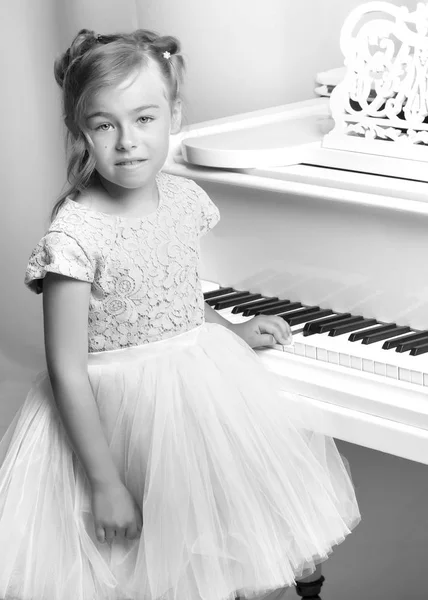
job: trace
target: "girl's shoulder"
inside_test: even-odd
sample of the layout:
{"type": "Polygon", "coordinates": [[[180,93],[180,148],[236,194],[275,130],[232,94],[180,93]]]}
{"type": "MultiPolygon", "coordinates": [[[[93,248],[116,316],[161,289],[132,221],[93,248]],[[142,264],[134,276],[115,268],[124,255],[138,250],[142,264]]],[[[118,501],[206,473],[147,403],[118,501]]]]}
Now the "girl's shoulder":
{"type": "Polygon", "coordinates": [[[56,216],[49,227],[48,233],[54,231],[62,231],[77,239],[83,240],[87,238],[88,241],[103,235],[106,228],[107,215],[97,210],[94,210],[90,201],[83,193],[77,198],[73,198],[69,196],[65,199],[56,216]]]}
{"type": "Polygon", "coordinates": [[[204,193],[202,188],[194,181],[190,179],[186,178],[182,176],[174,175],[161,171],[157,177],[158,184],[160,184],[165,190],[175,194],[181,193],[191,195],[193,196],[196,193],[204,193]]]}
{"type": "Polygon", "coordinates": [[[75,211],[71,200],[66,200],[61,206],[56,216],[42,237],[31,252],[26,269],[24,283],[31,290],[38,294],[43,291],[43,281],[47,273],[51,272],[87,282],[93,282],[100,258],[99,245],[101,238],[97,239],[93,228],[88,227],[86,219],[81,217],[79,213],[75,211]]]}
{"type": "Polygon", "coordinates": [[[180,176],[174,175],[161,171],[157,178],[158,184],[162,191],[164,196],[177,200],[182,205],[184,201],[196,206],[207,204],[209,200],[208,196],[204,189],[193,180],[180,176]]]}
{"type": "Polygon", "coordinates": [[[204,189],[192,180],[179,176],[172,175],[162,172],[160,181],[165,195],[173,197],[177,203],[182,207],[187,205],[188,209],[194,216],[199,226],[200,233],[203,235],[215,226],[220,221],[220,213],[218,208],[212,201],[204,189]]]}
{"type": "Polygon", "coordinates": [[[60,207],[56,215],[32,251],[32,256],[44,256],[48,254],[68,254],[72,256],[78,252],[84,254],[92,264],[97,262],[103,251],[105,245],[111,243],[111,239],[115,237],[115,232],[106,228],[100,215],[89,210],[83,205],[67,197],[60,207]]]}

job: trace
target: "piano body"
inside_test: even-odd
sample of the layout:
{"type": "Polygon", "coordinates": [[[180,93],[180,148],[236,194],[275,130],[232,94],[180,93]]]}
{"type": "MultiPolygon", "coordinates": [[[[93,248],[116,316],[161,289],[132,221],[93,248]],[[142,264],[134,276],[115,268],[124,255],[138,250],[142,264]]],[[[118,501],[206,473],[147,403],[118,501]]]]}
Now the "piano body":
{"type": "MultiPolygon", "coordinates": [[[[428,465],[428,150],[426,143],[428,39],[425,34],[428,21],[428,6],[419,5],[415,13],[383,2],[372,2],[354,9],[342,29],[341,45],[347,68],[343,81],[333,89],[333,95],[193,125],[174,138],[172,155],[164,171],[193,179],[206,190],[221,211],[221,221],[202,243],[203,265],[201,274],[206,291],[223,288],[260,294],[259,302],[273,298],[289,301],[292,311],[283,306],[276,313],[290,319],[294,336],[293,346],[257,349],[266,367],[278,376],[284,390],[297,392],[292,410],[296,418],[310,428],[333,437],[428,465]],[[336,317],[336,335],[325,324],[336,317]]],[[[220,314],[237,322],[247,319],[231,291],[226,306],[217,304],[220,314]]]]}

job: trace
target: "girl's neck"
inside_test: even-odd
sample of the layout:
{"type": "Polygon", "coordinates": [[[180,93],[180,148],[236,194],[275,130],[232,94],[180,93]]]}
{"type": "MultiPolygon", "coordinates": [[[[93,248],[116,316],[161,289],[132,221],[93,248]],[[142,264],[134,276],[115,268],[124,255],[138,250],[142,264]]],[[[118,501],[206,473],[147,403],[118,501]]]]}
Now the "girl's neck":
{"type": "Polygon", "coordinates": [[[85,191],[80,200],[82,203],[102,212],[123,216],[144,216],[156,210],[159,203],[159,194],[156,179],[148,185],[141,188],[129,189],[120,188],[109,182],[97,177],[91,186],[85,191]]]}

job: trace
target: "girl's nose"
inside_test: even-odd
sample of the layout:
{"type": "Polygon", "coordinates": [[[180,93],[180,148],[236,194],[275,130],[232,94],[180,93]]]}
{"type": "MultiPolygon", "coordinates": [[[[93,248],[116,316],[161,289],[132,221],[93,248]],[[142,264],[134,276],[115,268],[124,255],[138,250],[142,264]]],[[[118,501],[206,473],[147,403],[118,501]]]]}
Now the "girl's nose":
{"type": "Polygon", "coordinates": [[[117,141],[117,150],[128,150],[136,147],[137,145],[134,133],[129,129],[123,128],[121,131],[117,141]]]}

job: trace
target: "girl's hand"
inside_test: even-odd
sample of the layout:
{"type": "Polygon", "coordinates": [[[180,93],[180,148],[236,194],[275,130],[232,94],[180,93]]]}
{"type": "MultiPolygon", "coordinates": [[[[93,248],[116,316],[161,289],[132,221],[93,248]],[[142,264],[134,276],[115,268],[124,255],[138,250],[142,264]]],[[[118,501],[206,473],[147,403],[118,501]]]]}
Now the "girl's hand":
{"type": "Polygon", "coordinates": [[[102,543],[106,542],[111,543],[116,537],[122,537],[131,540],[138,538],[141,532],[143,523],[141,511],[133,496],[122,482],[102,484],[92,484],[92,512],[94,517],[95,527],[95,532],[98,540],[102,543]]]}
{"type": "Polygon", "coordinates": [[[244,340],[250,347],[254,348],[262,346],[269,346],[277,344],[288,345],[292,343],[292,335],[290,327],[286,321],[279,316],[263,315],[259,315],[243,323],[235,324],[231,324],[230,329],[244,340]]]}

